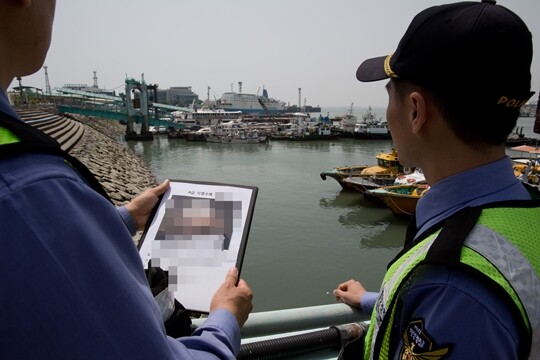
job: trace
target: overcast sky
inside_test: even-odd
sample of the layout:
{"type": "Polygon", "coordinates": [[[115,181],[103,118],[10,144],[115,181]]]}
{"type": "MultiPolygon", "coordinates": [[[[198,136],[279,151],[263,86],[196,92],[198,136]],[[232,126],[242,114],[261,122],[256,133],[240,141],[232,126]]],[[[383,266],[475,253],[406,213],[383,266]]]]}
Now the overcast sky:
{"type": "MultiPolygon", "coordinates": [[[[203,101],[207,98],[207,86],[211,87],[210,98],[218,98],[233,85],[236,92],[238,81],[243,81],[243,92],[256,93],[265,87],[271,97],[293,104],[298,104],[298,88],[302,88],[302,96],[310,105],[333,106],[347,106],[354,102],[356,106],[384,107],[387,103],[384,82],[366,84],[358,82],[355,77],[356,68],[364,59],[392,52],[415,14],[429,6],[444,3],[440,1],[415,0],[174,0],[58,0],[52,44],[46,62],[52,88],[68,83],[93,84],[93,71],[97,71],[98,85],[102,88],[116,88],[122,92],[125,77],[140,79],[143,72],[146,83],[157,84],[163,89],[175,86],[191,86],[203,101]]],[[[532,31],[536,53],[532,65],[533,91],[540,91],[540,0],[500,0],[499,4],[506,6],[522,17],[532,31]]],[[[45,88],[45,77],[42,71],[23,79],[23,85],[45,88]]]]}

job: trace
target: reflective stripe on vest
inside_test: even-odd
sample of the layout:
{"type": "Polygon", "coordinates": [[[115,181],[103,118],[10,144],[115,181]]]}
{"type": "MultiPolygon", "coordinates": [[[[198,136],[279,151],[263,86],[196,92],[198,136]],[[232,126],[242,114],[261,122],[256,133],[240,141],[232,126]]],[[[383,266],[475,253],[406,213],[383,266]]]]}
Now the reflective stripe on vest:
{"type": "Polygon", "coordinates": [[[28,124],[7,114],[0,112],[0,157],[5,157],[16,156],[25,153],[45,153],[55,155],[63,158],[66,163],[77,172],[82,179],[94,190],[112,203],[112,201],[97,179],[85,165],[62,149],[57,141],[48,135],[28,124]]]}
{"type": "MultiPolygon", "coordinates": [[[[537,303],[540,298],[540,242],[534,241],[540,233],[540,207],[520,207],[518,208],[500,208],[484,209],[478,222],[467,237],[461,252],[461,262],[475,268],[500,285],[510,296],[519,310],[527,327],[531,333],[531,354],[537,354],[540,350],[540,308],[537,303]]],[[[365,359],[388,358],[390,338],[395,307],[391,308],[398,290],[406,277],[425,259],[427,252],[441,231],[439,231],[417,244],[390,266],[384,280],[378,300],[372,315],[370,328],[366,337],[365,359]],[[379,334],[381,324],[386,314],[391,317],[384,334],[379,334]],[[382,335],[380,353],[374,354],[377,337],[382,335]]]]}
{"type": "Polygon", "coordinates": [[[19,138],[9,130],[2,127],[0,127],[0,145],[5,145],[19,142],[19,138]]]}
{"type": "MultiPolygon", "coordinates": [[[[435,240],[436,236],[438,232],[419,243],[415,246],[398,260],[392,264],[385,275],[379,294],[378,298],[371,316],[370,325],[365,340],[365,350],[364,359],[374,359],[374,355],[373,351],[378,334],[380,326],[400,285],[406,276],[425,258],[427,251],[431,246],[435,240]]],[[[381,358],[379,355],[377,358],[381,358]]]]}

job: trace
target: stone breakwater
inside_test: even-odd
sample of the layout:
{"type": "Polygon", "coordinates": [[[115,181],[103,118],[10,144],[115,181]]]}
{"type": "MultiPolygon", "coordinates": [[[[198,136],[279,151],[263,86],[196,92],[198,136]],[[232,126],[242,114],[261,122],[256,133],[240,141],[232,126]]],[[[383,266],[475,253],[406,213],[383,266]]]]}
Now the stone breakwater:
{"type": "Polygon", "coordinates": [[[144,161],[137,155],[118,141],[125,133],[125,127],[117,122],[78,115],[69,114],[70,117],[86,125],[84,135],[68,153],[86,165],[96,177],[116,205],[124,205],[146,189],[156,185],[156,179],[144,161]]]}

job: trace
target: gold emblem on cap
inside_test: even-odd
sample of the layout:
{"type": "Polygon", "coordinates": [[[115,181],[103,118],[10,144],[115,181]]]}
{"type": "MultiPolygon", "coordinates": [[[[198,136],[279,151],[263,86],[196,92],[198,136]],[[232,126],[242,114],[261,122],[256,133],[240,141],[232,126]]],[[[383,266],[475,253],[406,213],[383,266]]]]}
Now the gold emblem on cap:
{"type": "Polygon", "coordinates": [[[384,70],[386,74],[389,78],[395,78],[399,77],[395,73],[391,68],[390,63],[391,58],[393,54],[393,53],[387,56],[384,61],[384,70]]]}

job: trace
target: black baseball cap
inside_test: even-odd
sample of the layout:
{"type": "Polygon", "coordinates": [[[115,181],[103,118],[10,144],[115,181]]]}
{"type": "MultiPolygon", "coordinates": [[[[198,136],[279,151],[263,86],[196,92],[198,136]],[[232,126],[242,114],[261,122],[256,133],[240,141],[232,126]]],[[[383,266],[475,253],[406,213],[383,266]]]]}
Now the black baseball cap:
{"type": "Polygon", "coordinates": [[[535,93],[530,93],[532,52],[532,35],[523,21],[514,13],[492,1],[485,0],[480,2],[462,2],[431,7],[424,10],[415,16],[393,54],[365,60],[359,67],[356,74],[358,80],[364,82],[376,81],[391,78],[400,78],[442,94],[450,94],[456,99],[461,97],[465,101],[476,101],[479,105],[503,107],[517,109],[535,93]]]}

